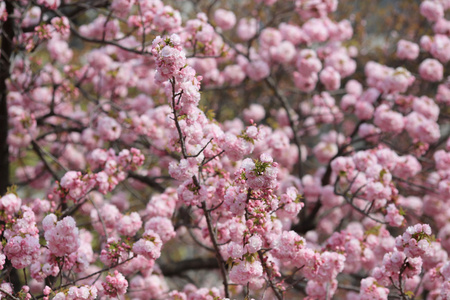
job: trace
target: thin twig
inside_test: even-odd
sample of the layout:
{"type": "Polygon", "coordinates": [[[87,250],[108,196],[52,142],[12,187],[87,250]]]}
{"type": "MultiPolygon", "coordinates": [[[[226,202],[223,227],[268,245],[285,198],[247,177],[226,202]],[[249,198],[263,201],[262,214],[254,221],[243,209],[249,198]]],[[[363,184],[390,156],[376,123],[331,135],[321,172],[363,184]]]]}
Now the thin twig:
{"type": "Polygon", "coordinates": [[[270,76],[264,80],[270,88],[285,110],[287,114],[288,120],[291,128],[293,132],[293,136],[294,142],[298,150],[299,157],[298,160],[298,172],[299,178],[303,178],[302,157],[302,153],[300,137],[298,136],[297,127],[295,123],[293,115],[294,111],[291,107],[288,100],[285,96],[281,94],[276,85],[274,81],[270,76]]]}
{"type": "Polygon", "coordinates": [[[109,238],[108,235],[106,228],[106,226],[101,215],[99,210],[97,206],[94,201],[90,198],[89,199],[90,201],[93,205],[97,212],[98,217],[101,222],[105,235],[106,239],[107,242],[109,238]]]}
{"type": "Polygon", "coordinates": [[[222,276],[225,293],[225,297],[229,299],[229,289],[228,284],[227,273],[225,267],[226,263],[223,258],[220,252],[219,246],[217,243],[212,226],[211,216],[206,207],[206,203],[202,201],[202,207],[204,214],[205,215],[208,228],[209,235],[212,242],[219,265],[222,276]]]}
{"type": "Polygon", "coordinates": [[[0,292],[5,294],[7,296],[14,300],[20,300],[20,298],[13,296],[13,295],[2,288],[0,288],[0,292]]]}
{"type": "Polygon", "coordinates": [[[258,256],[260,260],[263,267],[264,272],[267,274],[269,284],[278,300],[283,300],[283,295],[281,294],[280,293],[279,289],[275,286],[271,279],[271,275],[270,271],[267,266],[265,260],[264,262],[264,257],[262,252],[260,249],[258,252],[258,256]]]}

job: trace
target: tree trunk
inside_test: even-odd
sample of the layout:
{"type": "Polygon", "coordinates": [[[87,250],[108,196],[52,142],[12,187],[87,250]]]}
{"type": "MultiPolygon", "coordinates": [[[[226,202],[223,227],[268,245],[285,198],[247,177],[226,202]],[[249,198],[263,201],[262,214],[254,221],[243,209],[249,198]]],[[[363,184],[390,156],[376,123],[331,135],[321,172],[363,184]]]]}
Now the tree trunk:
{"type": "MultiPolygon", "coordinates": [[[[14,10],[11,0],[5,0],[6,9],[8,16],[1,29],[1,39],[0,62],[0,197],[5,194],[10,183],[9,178],[9,153],[7,140],[8,132],[8,120],[7,97],[7,92],[6,81],[10,76],[10,61],[13,49],[14,27],[14,20],[12,17],[14,10]]],[[[13,284],[15,292],[18,292],[21,288],[21,282],[16,269],[12,268],[9,274],[9,282],[13,284]]],[[[8,268],[11,264],[8,258],[5,263],[5,268],[8,268]]]]}
{"type": "Polygon", "coordinates": [[[9,185],[9,154],[7,141],[8,129],[8,115],[6,98],[7,94],[6,81],[10,75],[10,60],[13,48],[12,41],[14,37],[14,21],[12,17],[13,11],[13,6],[10,0],[5,1],[8,16],[7,20],[3,23],[1,34],[2,34],[1,43],[0,70],[0,196],[5,194],[9,185]]]}

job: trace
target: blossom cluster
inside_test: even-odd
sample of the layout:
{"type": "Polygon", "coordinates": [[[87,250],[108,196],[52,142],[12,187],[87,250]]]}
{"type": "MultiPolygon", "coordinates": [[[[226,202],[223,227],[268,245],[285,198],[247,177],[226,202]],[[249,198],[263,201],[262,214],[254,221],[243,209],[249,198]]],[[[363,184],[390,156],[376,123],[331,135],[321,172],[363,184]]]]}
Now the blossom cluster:
{"type": "Polygon", "coordinates": [[[448,136],[448,105],[450,101],[450,79],[446,68],[450,58],[450,23],[446,18],[450,5],[449,0],[424,0],[417,7],[418,17],[432,26],[427,36],[402,35],[392,48],[384,48],[385,59],[365,58],[372,46],[357,49],[359,34],[353,37],[353,29],[365,26],[359,15],[337,21],[338,0],[274,0],[236,1],[236,9],[224,1],[215,1],[203,11],[202,1],[182,1],[171,6],[160,0],[112,0],[105,4],[53,0],[17,1],[9,14],[11,1],[0,1],[0,26],[11,20],[14,30],[9,42],[18,53],[12,53],[6,87],[8,160],[15,185],[0,195],[0,298],[89,299],[127,298],[138,299],[216,299],[252,298],[359,299],[417,298],[444,299],[450,298],[450,211],[450,140],[448,136]],[[172,278],[181,274],[189,283],[172,278]]]}

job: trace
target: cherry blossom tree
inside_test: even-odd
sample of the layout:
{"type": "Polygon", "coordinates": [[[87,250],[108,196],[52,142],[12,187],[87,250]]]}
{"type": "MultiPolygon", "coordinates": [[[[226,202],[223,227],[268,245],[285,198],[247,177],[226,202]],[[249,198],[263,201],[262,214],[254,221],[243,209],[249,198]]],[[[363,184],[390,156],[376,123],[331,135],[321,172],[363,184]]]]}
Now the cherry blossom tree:
{"type": "Polygon", "coordinates": [[[12,299],[340,299],[450,299],[450,75],[447,66],[450,60],[450,0],[409,1],[406,9],[414,10],[410,21],[421,24],[417,30],[380,28],[380,35],[390,32],[381,49],[373,45],[378,36],[370,33],[370,16],[361,16],[353,1],[322,0],[186,1],[138,0],[0,0],[1,49],[0,68],[0,298],[12,299]]]}

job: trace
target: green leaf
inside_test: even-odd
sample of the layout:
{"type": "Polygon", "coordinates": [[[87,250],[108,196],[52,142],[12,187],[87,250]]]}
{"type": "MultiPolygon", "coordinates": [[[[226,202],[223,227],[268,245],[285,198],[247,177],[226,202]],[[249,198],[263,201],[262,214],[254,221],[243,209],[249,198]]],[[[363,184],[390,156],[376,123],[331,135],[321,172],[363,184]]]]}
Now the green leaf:
{"type": "Polygon", "coordinates": [[[414,293],[413,291],[406,291],[405,294],[406,295],[411,298],[413,298],[415,294],[414,293]]]}

